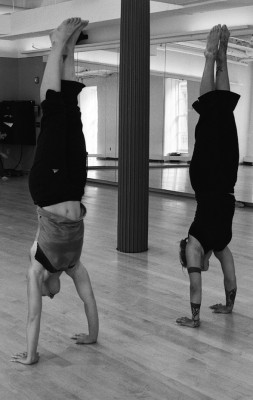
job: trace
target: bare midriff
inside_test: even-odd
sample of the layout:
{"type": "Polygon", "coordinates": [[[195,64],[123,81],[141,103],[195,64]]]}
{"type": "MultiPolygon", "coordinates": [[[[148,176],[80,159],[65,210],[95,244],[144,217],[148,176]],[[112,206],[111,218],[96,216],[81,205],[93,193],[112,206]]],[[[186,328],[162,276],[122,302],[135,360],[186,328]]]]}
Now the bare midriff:
{"type": "Polygon", "coordinates": [[[44,207],[42,208],[44,209],[56,215],[57,215],[73,220],[77,220],[80,216],[81,210],[80,205],[80,201],[67,201],[65,202],[59,203],[44,207]]]}

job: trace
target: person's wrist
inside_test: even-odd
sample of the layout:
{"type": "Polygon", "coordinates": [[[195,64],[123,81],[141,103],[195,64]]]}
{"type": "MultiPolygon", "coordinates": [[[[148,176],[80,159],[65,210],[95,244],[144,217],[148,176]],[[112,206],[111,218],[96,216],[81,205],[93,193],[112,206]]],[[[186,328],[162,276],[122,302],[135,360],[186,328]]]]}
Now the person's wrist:
{"type": "Polygon", "coordinates": [[[36,354],[32,355],[34,354],[29,355],[28,353],[27,355],[27,361],[31,362],[32,363],[36,361],[38,357],[37,352],[36,354]]]}

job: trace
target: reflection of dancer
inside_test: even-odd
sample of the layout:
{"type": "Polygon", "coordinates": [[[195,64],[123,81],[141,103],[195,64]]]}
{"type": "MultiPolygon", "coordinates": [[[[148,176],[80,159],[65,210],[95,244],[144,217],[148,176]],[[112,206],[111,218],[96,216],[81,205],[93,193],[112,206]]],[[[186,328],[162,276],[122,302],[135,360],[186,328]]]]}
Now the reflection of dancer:
{"type": "Polygon", "coordinates": [[[86,152],[79,109],[77,103],[77,97],[84,86],[80,83],[76,82],[74,64],[74,47],[82,29],[87,25],[88,21],[83,21],[79,18],[72,18],[63,22],[51,35],[52,49],[48,59],[41,87],[41,96],[43,115],[35,159],[30,175],[29,185],[31,194],[34,201],[38,206],[38,212],[39,224],[37,236],[31,250],[31,265],[28,272],[28,309],[27,332],[27,351],[13,356],[12,361],[28,364],[38,363],[39,356],[37,352],[42,306],[42,296],[54,297],[60,290],[60,276],[64,270],[72,278],[79,296],[83,302],[88,322],[89,334],[77,334],[72,337],[79,344],[90,344],[96,342],[98,334],[98,317],[96,303],[93,293],[88,273],[80,261],[84,231],[83,220],[85,209],[81,202],[86,180],[86,152]]]}
{"type": "Polygon", "coordinates": [[[227,64],[227,46],[230,33],[225,25],[223,26],[218,25],[213,28],[208,36],[205,54],[206,60],[200,90],[200,98],[192,105],[200,115],[195,134],[196,142],[190,168],[190,175],[191,183],[196,195],[197,207],[195,218],[189,230],[188,238],[181,241],[180,246],[180,256],[182,265],[188,269],[190,284],[190,298],[192,314],[192,319],[185,317],[177,319],[178,324],[191,327],[198,327],[200,323],[200,311],[202,292],[201,270],[208,269],[208,261],[213,251],[215,255],[220,262],[224,276],[224,283],[226,298],[226,305],[216,304],[210,307],[217,313],[228,313],[232,312],[236,295],[236,278],[233,257],[227,245],[228,245],[232,237],[232,223],[235,205],[234,188],[237,178],[239,156],[237,132],[233,113],[240,96],[230,91],[227,64]],[[214,81],[214,68],[215,60],[217,65],[216,78],[216,85],[214,81]]]}

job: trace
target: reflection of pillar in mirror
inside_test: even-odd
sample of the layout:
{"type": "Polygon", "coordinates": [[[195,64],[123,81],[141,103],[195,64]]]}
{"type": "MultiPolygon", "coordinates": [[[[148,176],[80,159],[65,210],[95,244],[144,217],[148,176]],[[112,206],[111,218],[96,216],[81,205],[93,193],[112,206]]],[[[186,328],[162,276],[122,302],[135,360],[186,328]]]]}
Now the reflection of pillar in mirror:
{"type": "Polygon", "coordinates": [[[120,57],[119,105],[119,170],[118,179],[119,183],[118,196],[118,237],[117,250],[124,252],[139,252],[146,251],[148,247],[148,213],[149,159],[149,98],[150,60],[150,0],[121,0],[121,24],[120,57]]]}
{"type": "Polygon", "coordinates": [[[246,157],[242,160],[246,163],[251,164],[253,165],[253,63],[250,63],[248,67],[249,68],[251,68],[250,81],[250,95],[249,99],[250,103],[249,112],[248,130],[247,143],[247,150],[246,157]]]}

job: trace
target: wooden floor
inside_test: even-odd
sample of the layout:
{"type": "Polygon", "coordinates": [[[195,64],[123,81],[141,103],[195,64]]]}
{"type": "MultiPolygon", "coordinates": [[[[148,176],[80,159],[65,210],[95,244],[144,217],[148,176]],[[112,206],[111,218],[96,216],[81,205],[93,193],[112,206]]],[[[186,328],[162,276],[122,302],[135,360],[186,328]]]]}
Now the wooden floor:
{"type": "MultiPolygon", "coordinates": [[[[149,171],[149,187],[156,190],[162,190],[166,192],[172,193],[176,192],[181,195],[188,197],[192,197],[194,193],[191,186],[189,176],[189,170],[188,166],[166,164],[164,165],[151,163],[149,171]]],[[[238,177],[235,189],[236,200],[245,203],[249,206],[253,206],[253,166],[240,165],[238,171],[238,177]]],[[[114,182],[118,182],[118,171],[114,161],[107,162],[104,169],[94,169],[88,170],[88,178],[92,180],[97,179],[101,181],[114,182]],[[110,170],[109,167],[113,167],[110,170]]],[[[93,169],[94,166],[90,165],[93,169]]]]}
{"type": "Polygon", "coordinates": [[[100,320],[100,331],[98,344],[91,346],[78,346],[69,339],[72,334],[86,331],[86,323],[83,317],[83,309],[70,279],[66,276],[62,276],[62,290],[54,300],[44,299],[39,349],[41,356],[39,364],[28,367],[8,362],[13,353],[25,350],[25,331],[27,308],[25,275],[28,263],[28,251],[36,232],[36,214],[27,189],[27,178],[14,178],[5,183],[0,182],[0,298],[1,302],[0,337],[0,400],[7,400],[195,400],[253,400],[253,297],[253,209],[244,207],[236,209],[234,221],[234,236],[231,245],[236,264],[238,284],[238,293],[234,313],[230,315],[215,315],[207,306],[224,300],[222,273],[216,260],[212,258],[210,269],[203,277],[202,327],[196,330],[177,326],[175,322],[177,317],[190,315],[188,276],[182,272],[178,259],[178,240],[185,236],[195,211],[195,201],[191,199],[150,195],[149,252],[136,254],[124,254],[116,251],[117,188],[89,185],[86,190],[85,202],[88,212],[85,222],[85,239],[82,257],[91,277],[98,305],[100,320]]]}

